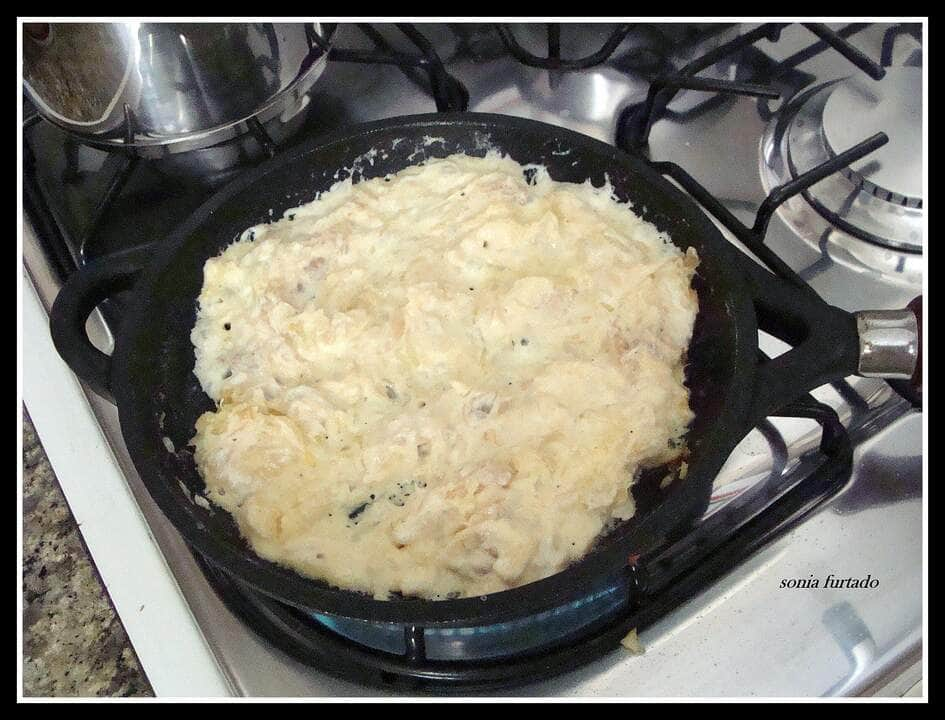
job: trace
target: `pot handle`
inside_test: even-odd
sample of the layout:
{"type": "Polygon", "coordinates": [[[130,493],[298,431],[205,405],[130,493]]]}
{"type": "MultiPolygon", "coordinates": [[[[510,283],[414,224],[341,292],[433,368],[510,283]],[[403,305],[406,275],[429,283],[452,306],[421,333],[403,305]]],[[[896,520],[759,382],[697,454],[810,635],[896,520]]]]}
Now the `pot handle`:
{"type": "Polygon", "coordinates": [[[751,427],[816,387],[857,373],[860,353],[856,319],[853,314],[828,304],[808,288],[797,287],[765,270],[747,257],[744,263],[760,329],[788,343],[792,348],[773,358],[760,360],[757,366],[754,390],[748,419],[751,427]]]}
{"type": "Polygon", "coordinates": [[[76,375],[88,384],[93,391],[113,403],[114,399],[111,391],[111,358],[96,348],[89,339],[85,328],[88,317],[101,302],[134,285],[146,262],[145,254],[137,252],[131,252],[100,258],[72,274],[55,299],[50,315],[50,330],[53,342],[60,355],[76,375]]]}

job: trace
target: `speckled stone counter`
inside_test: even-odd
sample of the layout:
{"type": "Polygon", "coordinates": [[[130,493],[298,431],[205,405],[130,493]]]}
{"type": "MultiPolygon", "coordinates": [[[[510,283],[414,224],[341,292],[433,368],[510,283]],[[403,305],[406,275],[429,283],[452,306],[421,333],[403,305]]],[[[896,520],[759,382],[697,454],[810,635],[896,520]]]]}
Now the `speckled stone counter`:
{"type": "Polygon", "coordinates": [[[24,411],[23,588],[24,597],[23,636],[23,696],[147,696],[153,693],[90,559],[75,522],[29,418],[24,411]]]}

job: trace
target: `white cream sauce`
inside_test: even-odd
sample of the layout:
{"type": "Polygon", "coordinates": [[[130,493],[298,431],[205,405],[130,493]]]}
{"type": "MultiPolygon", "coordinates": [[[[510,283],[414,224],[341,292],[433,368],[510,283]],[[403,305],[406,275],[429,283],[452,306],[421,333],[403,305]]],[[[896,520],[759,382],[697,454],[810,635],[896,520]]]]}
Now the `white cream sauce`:
{"type": "Polygon", "coordinates": [[[629,486],[636,470],[675,458],[691,416],[682,368],[698,305],[690,283],[699,259],[692,250],[684,254],[651,224],[611,197],[611,189],[553,182],[541,168],[530,185],[516,162],[493,154],[482,159],[456,155],[355,185],[350,179],[272,224],[257,226],[205,265],[197,322],[192,333],[199,381],[219,408],[200,417],[192,444],[209,500],[233,514],[257,553],[309,576],[385,598],[394,592],[436,599],[492,593],[552,575],[586,553],[603,530],[635,513],[629,486]]]}

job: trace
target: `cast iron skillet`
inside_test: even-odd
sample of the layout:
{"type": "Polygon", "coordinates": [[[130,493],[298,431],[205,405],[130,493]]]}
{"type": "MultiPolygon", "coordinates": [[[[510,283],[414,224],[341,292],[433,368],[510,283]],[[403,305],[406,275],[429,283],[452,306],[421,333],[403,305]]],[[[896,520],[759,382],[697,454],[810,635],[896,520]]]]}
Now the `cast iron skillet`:
{"type": "Polygon", "coordinates": [[[429,625],[475,625],[480,617],[494,623],[516,615],[545,610],[581,595],[584,589],[626,566],[628,555],[644,552],[662,540],[680,533],[706,509],[713,479],[735,445],[759,420],[815,387],[857,372],[858,342],[855,318],[772,276],[729,244],[693,201],[640,160],[587,136],[539,122],[499,115],[460,113],[399,117],[366,124],[300,146],[237,178],[203,205],[147,259],[140,253],[98,261],[77,272],[61,291],[52,310],[51,331],[57,349],[76,374],[117,405],[124,440],[137,469],[154,500],[191,546],[220,568],[262,592],[302,609],[370,620],[429,625]],[[608,177],[619,197],[672,238],[680,248],[696,247],[701,260],[695,284],[700,304],[686,372],[695,418],[688,433],[689,474],[663,490],[637,488],[638,514],[612,531],[585,558],[552,577],[489,596],[440,601],[405,598],[379,601],[363,594],[334,588],[257,557],[245,542],[228,512],[202,508],[191,499],[204,488],[187,447],[198,416],[214,407],[193,374],[194,354],[190,339],[205,260],[219,253],[247,227],[276,218],[352,173],[356,180],[383,176],[430,158],[461,152],[480,156],[494,147],[521,163],[545,164],[554,180],[600,184],[608,177]],[[134,298],[117,334],[111,359],[95,349],[85,335],[85,320],[99,302],[134,284],[134,298]],[[757,335],[759,327],[793,345],[793,349],[761,365],[758,360],[757,335]],[[171,439],[176,451],[167,450],[163,437],[171,439]]]}

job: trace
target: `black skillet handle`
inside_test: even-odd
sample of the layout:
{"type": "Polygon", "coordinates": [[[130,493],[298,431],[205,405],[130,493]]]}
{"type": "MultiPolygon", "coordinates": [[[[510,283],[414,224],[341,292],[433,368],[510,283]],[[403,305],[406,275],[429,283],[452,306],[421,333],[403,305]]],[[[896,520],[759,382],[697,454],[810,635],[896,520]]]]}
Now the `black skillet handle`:
{"type": "Polygon", "coordinates": [[[796,287],[765,270],[747,258],[744,263],[760,329],[793,346],[785,353],[758,364],[749,420],[750,427],[817,387],[857,373],[859,357],[859,339],[855,315],[828,304],[811,291],[796,287]]]}
{"type": "Polygon", "coordinates": [[[61,356],[77,376],[86,382],[92,390],[109,401],[114,402],[111,390],[111,358],[96,348],[89,339],[85,328],[88,317],[101,302],[134,285],[147,259],[142,253],[123,253],[102,258],[76,271],[68,280],[55,299],[50,316],[50,329],[54,345],[61,356]]]}

